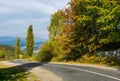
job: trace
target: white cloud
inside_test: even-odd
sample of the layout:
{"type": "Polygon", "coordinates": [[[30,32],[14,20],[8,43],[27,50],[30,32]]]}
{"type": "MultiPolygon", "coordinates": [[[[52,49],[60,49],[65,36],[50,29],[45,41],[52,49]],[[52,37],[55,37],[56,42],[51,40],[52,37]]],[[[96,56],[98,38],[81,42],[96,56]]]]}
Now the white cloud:
{"type": "Polygon", "coordinates": [[[9,8],[8,7],[4,7],[0,6],[0,14],[12,13],[12,10],[9,8]]]}
{"type": "Polygon", "coordinates": [[[56,11],[58,10],[56,9],[61,9],[65,7],[65,6],[68,2],[70,0],[65,1],[67,0],[44,0],[45,1],[41,0],[42,1],[38,0],[30,0],[32,1],[28,0],[0,0],[0,10],[4,10],[3,11],[8,13],[5,14],[9,14],[10,11],[10,14],[12,10],[13,13],[24,13],[20,11],[33,11],[31,10],[36,11],[46,14],[44,13],[49,14],[50,14],[56,11]],[[46,1],[47,3],[44,2],[46,1]]]}
{"type": "Polygon", "coordinates": [[[36,36],[41,36],[41,34],[43,38],[48,38],[48,34],[47,27],[50,21],[50,16],[59,9],[62,9],[67,6],[66,4],[71,0],[0,0],[0,25],[1,23],[0,28],[0,32],[4,33],[2,34],[1,35],[5,34],[3,35],[9,35],[7,34],[14,36],[20,35],[22,37],[27,36],[25,35],[27,30],[27,29],[30,24],[33,24],[34,28],[34,31],[36,36]],[[5,30],[1,30],[2,27],[5,30]],[[13,31],[15,30],[16,32],[13,31]]]}
{"type": "Polygon", "coordinates": [[[32,23],[30,24],[35,23],[41,23],[41,24],[45,22],[49,21],[49,18],[35,18],[31,19],[6,19],[1,21],[0,24],[5,24],[18,25],[25,24],[29,24],[32,23]]]}
{"type": "Polygon", "coordinates": [[[26,20],[14,19],[9,19],[11,20],[7,20],[3,23],[10,24],[18,25],[25,24],[28,22],[26,20]]]}

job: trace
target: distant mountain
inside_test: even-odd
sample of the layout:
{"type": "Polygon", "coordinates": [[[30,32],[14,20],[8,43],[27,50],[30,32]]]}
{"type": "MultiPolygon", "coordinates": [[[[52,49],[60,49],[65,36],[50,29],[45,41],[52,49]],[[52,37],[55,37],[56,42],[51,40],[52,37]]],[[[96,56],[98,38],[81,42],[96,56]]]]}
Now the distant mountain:
{"type": "Polygon", "coordinates": [[[16,37],[12,37],[4,36],[5,37],[0,37],[0,44],[8,45],[13,46],[15,45],[16,37]]]}
{"type": "MultiPolygon", "coordinates": [[[[11,46],[15,46],[16,41],[16,37],[4,36],[2,37],[0,37],[0,44],[2,44],[11,46]]],[[[35,44],[34,49],[35,50],[39,49],[39,47],[47,40],[43,40],[37,37],[35,37],[34,42],[34,46],[35,44]]],[[[20,43],[21,41],[20,46],[23,51],[24,50],[26,49],[26,38],[20,38],[20,43]]]]}

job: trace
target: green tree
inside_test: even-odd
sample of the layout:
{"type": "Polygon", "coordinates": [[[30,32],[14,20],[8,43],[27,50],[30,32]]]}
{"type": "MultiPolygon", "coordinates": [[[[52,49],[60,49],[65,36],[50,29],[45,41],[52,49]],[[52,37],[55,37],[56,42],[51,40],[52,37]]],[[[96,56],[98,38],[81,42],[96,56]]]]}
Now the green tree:
{"type": "Polygon", "coordinates": [[[17,36],[16,40],[15,53],[16,60],[17,59],[19,59],[20,51],[20,38],[18,37],[17,36]]]}
{"type": "Polygon", "coordinates": [[[34,36],[33,32],[32,25],[30,25],[27,31],[26,46],[27,50],[27,56],[32,56],[34,47],[34,36]]]}
{"type": "Polygon", "coordinates": [[[5,58],[5,52],[4,54],[5,51],[0,49],[0,58],[5,58]]]}
{"type": "Polygon", "coordinates": [[[51,61],[51,60],[53,56],[53,49],[54,49],[51,43],[49,41],[47,42],[43,45],[42,46],[41,50],[38,52],[37,57],[36,56],[37,61],[51,61]]]}
{"type": "Polygon", "coordinates": [[[73,33],[72,37],[74,40],[74,45],[76,52],[76,53],[83,54],[81,53],[85,54],[86,53],[93,54],[105,44],[115,43],[116,42],[120,42],[120,37],[119,28],[118,28],[120,16],[118,15],[120,12],[120,6],[118,1],[116,0],[72,0],[70,3],[71,11],[73,14],[73,33]]]}
{"type": "Polygon", "coordinates": [[[51,44],[54,48],[55,49],[51,52],[54,54],[55,58],[58,58],[58,60],[65,59],[66,61],[66,57],[67,59],[70,55],[72,42],[71,41],[70,34],[71,36],[71,29],[70,24],[71,26],[70,19],[70,14],[67,14],[70,12],[68,12],[69,10],[67,9],[65,10],[59,10],[55,13],[53,14],[51,18],[51,22],[48,28],[50,41],[51,44]]]}
{"type": "MultiPolygon", "coordinates": [[[[55,55],[52,58],[59,57],[69,60],[76,60],[80,58],[81,56],[85,54],[92,55],[96,54],[97,51],[100,51],[105,48],[102,47],[107,47],[109,50],[109,46],[114,46],[113,48],[115,47],[120,48],[120,25],[120,2],[117,0],[71,0],[69,7],[65,9],[61,10],[59,10],[51,16],[51,21],[49,26],[48,27],[50,41],[49,42],[53,49],[51,49],[51,54],[55,55]]],[[[47,51],[45,48],[44,52],[47,51]]],[[[46,46],[47,48],[47,43],[46,46]]]]}
{"type": "Polygon", "coordinates": [[[0,43],[0,59],[2,60],[6,60],[4,59],[9,60],[14,59],[16,57],[15,52],[15,47],[13,47],[6,45],[1,45],[0,43]]]}

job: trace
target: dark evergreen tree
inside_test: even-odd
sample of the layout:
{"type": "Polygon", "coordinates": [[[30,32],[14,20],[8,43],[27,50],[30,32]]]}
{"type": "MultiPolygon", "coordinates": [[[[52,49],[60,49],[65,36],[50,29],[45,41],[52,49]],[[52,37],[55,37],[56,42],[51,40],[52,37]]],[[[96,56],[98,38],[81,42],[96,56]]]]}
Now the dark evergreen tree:
{"type": "Polygon", "coordinates": [[[18,37],[17,36],[16,40],[15,53],[16,60],[17,59],[19,59],[20,51],[20,38],[18,37]]]}
{"type": "Polygon", "coordinates": [[[34,36],[33,32],[32,25],[30,25],[27,31],[26,46],[27,50],[27,54],[28,58],[30,56],[32,56],[34,47],[34,36]]]}

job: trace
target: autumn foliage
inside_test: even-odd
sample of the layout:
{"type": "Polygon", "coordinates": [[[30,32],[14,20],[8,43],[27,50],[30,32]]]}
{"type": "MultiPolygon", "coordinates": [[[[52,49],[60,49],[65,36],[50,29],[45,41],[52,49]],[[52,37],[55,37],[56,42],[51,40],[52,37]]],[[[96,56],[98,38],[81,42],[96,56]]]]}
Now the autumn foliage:
{"type": "MultiPolygon", "coordinates": [[[[53,46],[49,49],[51,54],[53,54],[53,59],[68,61],[72,60],[74,61],[80,59],[83,55],[87,54],[88,55],[95,55],[97,51],[109,50],[113,50],[114,48],[114,47],[118,47],[115,49],[119,49],[120,47],[120,46],[118,46],[120,42],[120,2],[117,0],[71,0],[68,7],[62,10],[59,10],[51,16],[51,22],[49,26],[48,25],[49,37],[50,40],[46,43],[45,43],[47,48],[47,44],[53,46]],[[111,44],[113,45],[113,48],[109,49],[108,45],[112,45],[111,44]]],[[[42,47],[40,51],[44,50],[45,52],[45,47],[42,47]]],[[[46,54],[50,55],[47,53],[46,53],[46,54]]]]}

